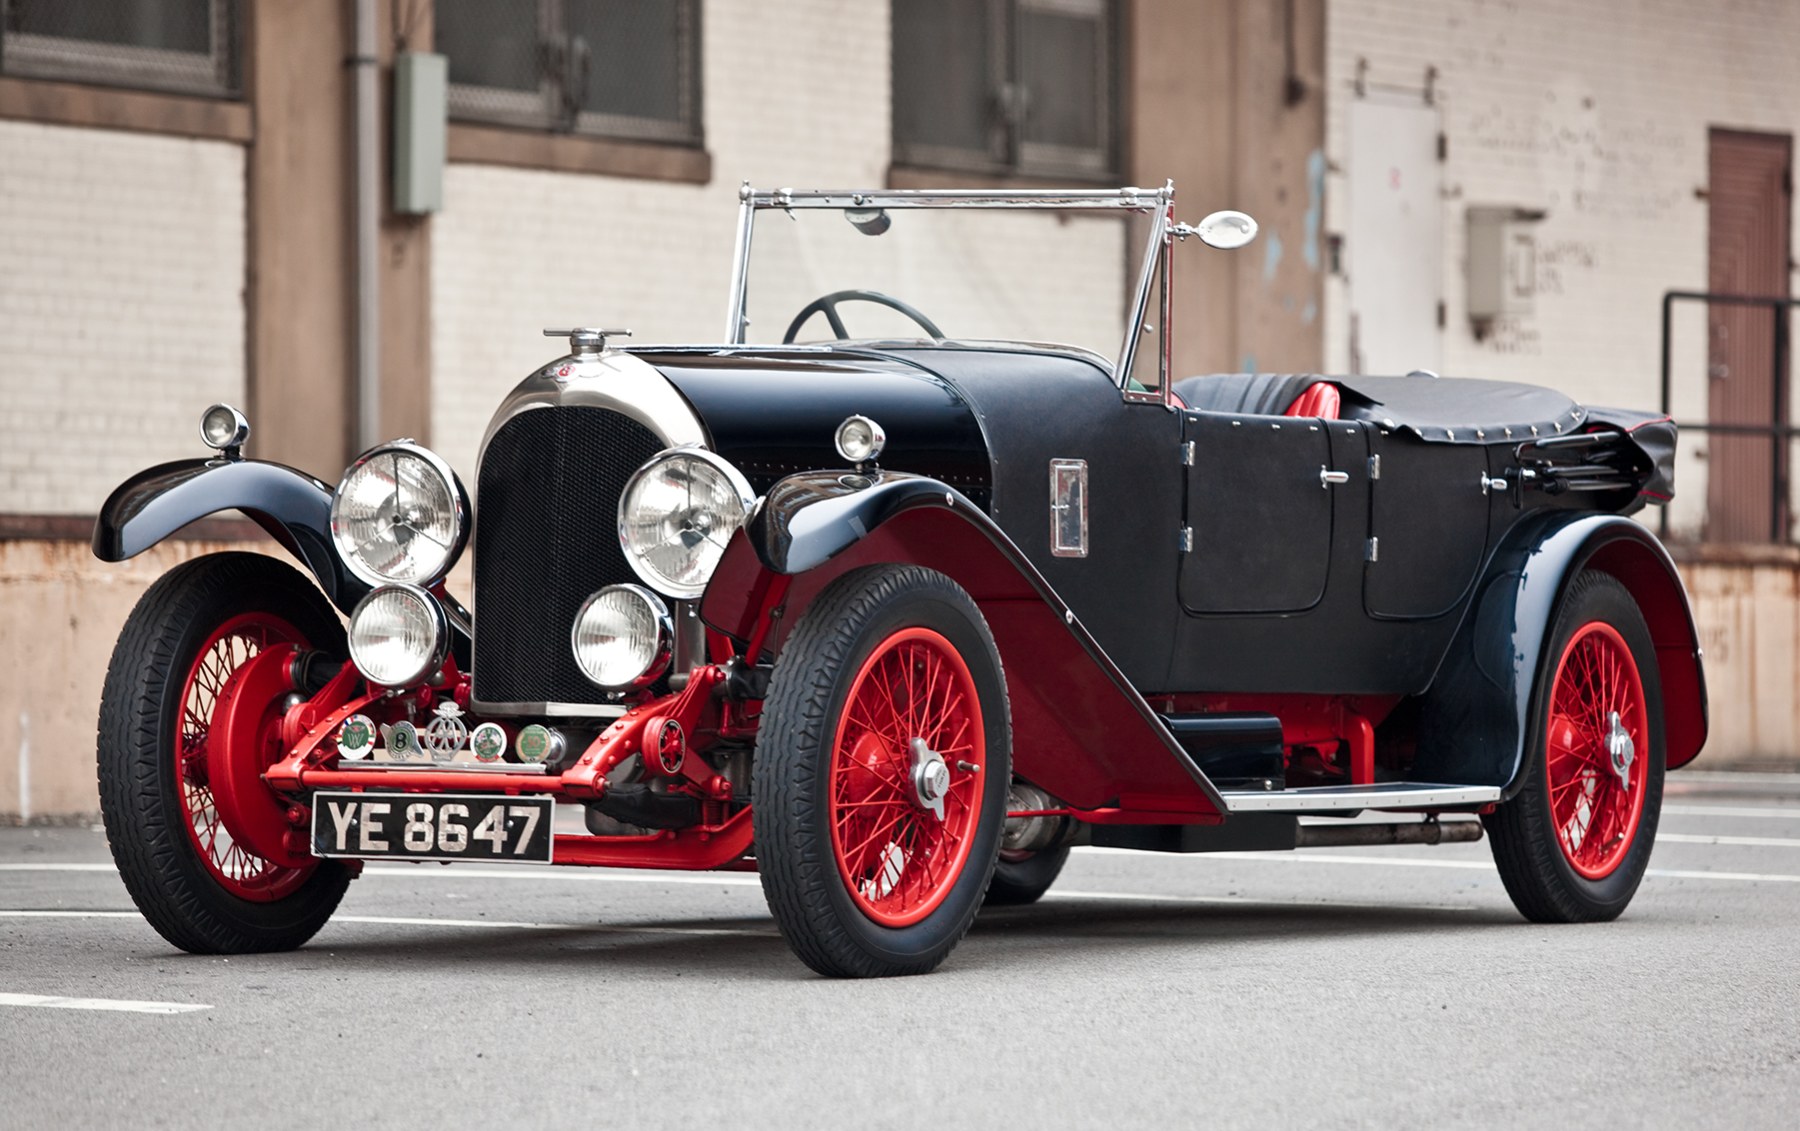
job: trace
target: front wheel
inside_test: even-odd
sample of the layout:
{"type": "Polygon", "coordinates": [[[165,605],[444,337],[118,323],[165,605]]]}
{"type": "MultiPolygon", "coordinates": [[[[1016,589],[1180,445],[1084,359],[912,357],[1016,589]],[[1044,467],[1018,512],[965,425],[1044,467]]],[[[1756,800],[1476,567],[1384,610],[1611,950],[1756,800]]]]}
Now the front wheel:
{"type": "Polygon", "coordinates": [[[1611,575],[1592,570],[1579,575],[1564,596],[1549,635],[1534,694],[1524,783],[1518,794],[1485,818],[1500,876],[1520,913],[1537,922],[1601,921],[1616,918],[1630,902],[1648,866],[1658,821],[1666,758],[1659,674],[1647,625],[1629,591],[1611,575]]]}
{"type": "Polygon", "coordinates": [[[941,963],[969,929],[994,871],[1010,779],[1010,722],[1000,659],[984,619],[968,595],[946,576],[916,567],[873,567],[848,574],[827,587],[796,627],[777,662],[760,729],[753,779],[755,853],[770,908],[789,945],[809,967],[828,976],[864,977],[926,973],[941,963]]]}
{"type": "Polygon", "coordinates": [[[193,953],[228,954],[298,948],[325,923],[344,894],[350,874],[336,861],[266,859],[234,836],[224,819],[214,787],[272,808],[276,803],[259,776],[279,752],[276,734],[286,686],[244,712],[260,724],[231,734],[231,742],[254,744],[250,750],[227,751],[214,723],[228,697],[242,702],[248,689],[238,677],[262,650],[285,645],[343,656],[343,631],[319,591],[291,567],[262,555],[226,552],[182,563],[151,585],[130,615],[115,648],[103,689],[97,739],[99,797],[108,840],[125,886],[145,918],[169,943],[193,953]],[[221,777],[232,772],[248,779],[226,783],[221,777]]]}

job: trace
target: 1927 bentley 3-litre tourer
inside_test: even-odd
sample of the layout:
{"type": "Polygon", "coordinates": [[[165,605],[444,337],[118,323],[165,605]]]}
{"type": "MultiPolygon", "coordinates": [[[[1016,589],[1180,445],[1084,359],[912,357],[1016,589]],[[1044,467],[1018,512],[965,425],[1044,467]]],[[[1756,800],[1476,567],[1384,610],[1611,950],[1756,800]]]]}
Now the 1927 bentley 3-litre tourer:
{"type": "MultiPolygon", "coordinates": [[[[234,508],[252,517],[312,575],[260,554],[218,554],[178,565],[150,587],[123,630],[106,680],[97,744],[106,831],[127,887],[150,923],[177,947],[209,954],[294,948],[320,929],[367,858],[756,871],[783,936],[813,970],[855,976],[927,972],[946,958],[984,903],[1025,903],[1045,893],[1076,843],[1186,852],[1490,838],[1502,880],[1522,914],[1539,921],[1608,920],[1631,900],[1652,849],[1665,770],[1695,758],[1708,727],[1701,658],[1682,585],[1666,551],[1629,513],[1669,495],[1675,432],[1665,418],[1583,406],[1542,387],[1457,379],[1170,374],[1169,319],[1177,243],[1237,246],[1256,230],[1241,213],[1176,224],[1172,188],[1073,192],[758,192],[743,189],[725,343],[621,348],[623,330],[565,330],[572,348],[508,394],[481,440],[473,497],[442,457],[406,440],[367,451],[334,487],[241,453],[248,425],[229,405],[205,413],[202,436],[218,455],[154,467],[118,488],[99,517],[93,547],[107,561],[125,560],[202,515],[234,508]],[[1143,236],[1141,265],[1098,311],[998,299],[982,227],[1053,215],[1089,244],[1143,236]],[[1040,343],[1049,321],[1113,322],[1115,352],[1040,343]],[[472,607],[447,591],[446,577],[472,539],[472,607]],[[938,260],[883,249],[936,222],[938,260]],[[783,328],[779,341],[752,341],[752,307],[783,328]],[[585,835],[557,828],[558,806],[585,809],[585,835]],[[752,287],[752,232],[772,277],[752,287]],[[853,336],[849,315],[887,328],[853,336]],[[829,341],[797,342],[821,318],[829,341]]],[[[1007,239],[1055,266],[1044,226],[1007,239]]]]}

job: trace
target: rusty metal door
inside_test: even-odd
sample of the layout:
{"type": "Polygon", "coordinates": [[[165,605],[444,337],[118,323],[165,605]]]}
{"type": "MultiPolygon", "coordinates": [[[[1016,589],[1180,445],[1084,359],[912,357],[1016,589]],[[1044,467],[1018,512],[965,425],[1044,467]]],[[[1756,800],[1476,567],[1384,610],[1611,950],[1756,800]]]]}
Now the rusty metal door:
{"type": "MultiPolygon", "coordinates": [[[[1790,295],[1791,136],[1712,129],[1709,140],[1709,292],[1784,298],[1790,295]]],[[[1761,427],[1787,422],[1788,351],[1785,347],[1787,310],[1713,303],[1709,308],[1709,423],[1761,427]]],[[[1710,436],[1706,540],[1729,542],[1785,541],[1788,535],[1786,506],[1787,446],[1770,435],[1716,432],[1710,436]]]]}

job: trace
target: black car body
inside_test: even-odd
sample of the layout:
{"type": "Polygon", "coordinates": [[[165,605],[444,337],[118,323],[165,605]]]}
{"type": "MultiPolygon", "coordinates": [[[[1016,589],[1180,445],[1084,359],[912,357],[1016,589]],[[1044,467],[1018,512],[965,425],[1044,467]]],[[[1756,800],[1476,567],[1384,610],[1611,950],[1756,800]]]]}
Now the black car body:
{"type": "MultiPolygon", "coordinates": [[[[198,516],[233,507],[251,515],[296,555],[350,627],[349,652],[323,600],[307,615],[272,615],[171,752],[129,740],[147,724],[128,702],[133,659],[116,656],[102,721],[102,792],[115,842],[130,836],[128,771],[141,763],[166,778],[179,826],[227,831],[252,864],[226,868],[199,834],[174,872],[119,862],[146,915],[177,944],[201,951],[296,945],[320,925],[360,858],[529,859],[566,864],[760,869],[778,922],[802,959],[828,974],[912,973],[942,961],[983,902],[1035,900],[1076,842],[1178,851],[1475,838],[1488,829],[1514,901],[1534,919],[1607,919],[1625,908],[1648,860],[1663,773],[1699,753],[1707,727],[1701,656],[1679,576],[1654,535],[1627,515],[1670,496],[1674,427],[1663,417],[1584,406],[1536,386],[1444,378],[1170,373],[1166,297],[1160,339],[1144,332],[1186,237],[1229,247],[1255,231],[1238,213],[1179,225],[1170,188],[1109,193],[745,193],[727,344],[617,348],[619,331],[569,331],[572,349],[511,392],[485,435],[472,500],[442,461],[411,445],[385,446],[359,460],[338,489],[236,454],[163,466],[129,481],[108,501],[94,536],[101,558],[128,558],[198,516]],[[879,291],[836,291],[805,307],[785,335],[823,313],[834,340],[814,345],[744,343],[747,261],[758,212],[839,211],[872,235],[931,207],[1112,210],[1147,222],[1147,246],[1117,358],[1070,346],[947,338],[926,315],[879,291]],[[836,305],[875,302],[919,324],[926,336],[849,339],[836,305]],[[465,538],[474,552],[472,611],[442,584],[465,538]],[[549,799],[587,808],[589,835],[551,834],[549,799]],[[208,891],[202,911],[172,910],[173,889],[208,891]],[[1369,811],[1396,814],[1381,824],[1317,821],[1369,811]]],[[[220,630],[258,599],[191,576],[145,597],[141,633],[170,641],[167,684],[206,668],[220,630]]]]}

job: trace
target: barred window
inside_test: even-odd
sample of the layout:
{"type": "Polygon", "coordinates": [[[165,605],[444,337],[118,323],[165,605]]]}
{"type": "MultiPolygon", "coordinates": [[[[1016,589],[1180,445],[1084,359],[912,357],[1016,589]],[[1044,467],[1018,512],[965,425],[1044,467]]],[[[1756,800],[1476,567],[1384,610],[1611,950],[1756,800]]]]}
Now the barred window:
{"type": "Polygon", "coordinates": [[[1001,173],[1102,178],[1114,172],[1118,81],[1116,0],[892,0],[894,159],[901,164],[1001,173]]]}
{"type": "Polygon", "coordinates": [[[450,114],[454,119],[538,129],[638,139],[694,143],[700,141],[699,0],[438,0],[435,10],[436,47],[450,59],[450,114]]]}
{"type": "Polygon", "coordinates": [[[217,97],[236,97],[239,92],[239,0],[0,0],[0,74],[66,80],[217,97]]]}

